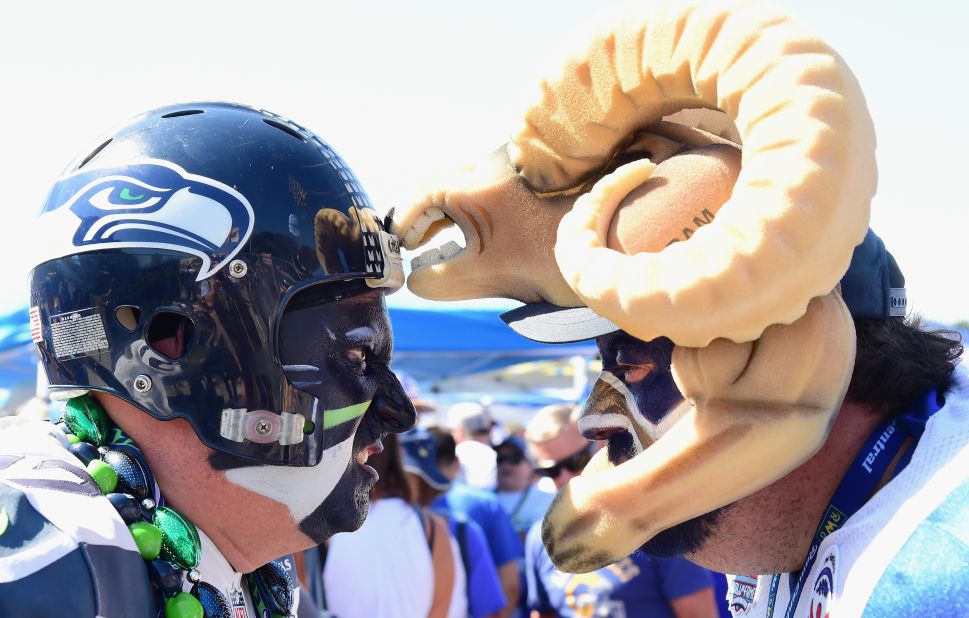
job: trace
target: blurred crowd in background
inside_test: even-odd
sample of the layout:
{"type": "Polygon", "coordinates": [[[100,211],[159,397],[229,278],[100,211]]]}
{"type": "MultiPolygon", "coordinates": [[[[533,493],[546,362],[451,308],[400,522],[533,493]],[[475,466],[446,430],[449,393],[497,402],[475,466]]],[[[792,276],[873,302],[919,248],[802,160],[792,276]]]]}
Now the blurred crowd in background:
{"type": "Polygon", "coordinates": [[[334,535],[328,543],[298,556],[300,578],[318,606],[338,618],[411,618],[416,616],[545,618],[550,617],[728,617],[724,577],[679,558],[658,559],[638,552],[614,564],[591,573],[567,574],[555,570],[541,541],[541,522],[557,491],[582,470],[602,444],[583,438],[577,428],[579,406],[562,402],[539,409],[525,425],[498,423],[485,404],[473,402],[455,403],[442,412],[427,400],[414,400],[422,417],[417,428],[399,436],[389,435],[383,441],[383,452],[370,454],[367,462],[380,476],[370,494],[370,514],[359,531],[334,535]]]}

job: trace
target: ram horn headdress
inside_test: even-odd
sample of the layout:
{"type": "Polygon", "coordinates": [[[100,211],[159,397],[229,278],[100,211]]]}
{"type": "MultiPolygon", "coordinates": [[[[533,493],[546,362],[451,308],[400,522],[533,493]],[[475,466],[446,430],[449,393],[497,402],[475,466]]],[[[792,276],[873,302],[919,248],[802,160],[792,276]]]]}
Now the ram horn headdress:
{"type": "MultiPolygon", "coordinates": [[[[784,14],[763,3],[693,3],[672,1],[640,7],[619,25],[595,37],[584,52],[564,63],[556,77],[542,82],[539,100],[525,113],[523,127],[487,162],[446,182],[396,215],[395,227],[409,250],[424,244],[436,228],[454,222],[466,234],[467,248],[449,247],[419,261],[408,283],[415,293],[436,300],[498,296],[570,306],[586,305],[642,341],[668,336],[675,344],[671,371],[692,409],[646,449],[618,467],[599,460],[562,490],[546,519],[543,537],[557,567],[576,572],[594,569],[625,555],[660,530],[754,492],[799,465],[820,447],[847,388],[854,357],[853,324],[836,288],[868,228],[870,202],[876,186],[874,129],[860,87],[843,60],[825,43],[784,14]],[[718,204],[714,219],[692,231],[687,241],[658,246],[616,233],[617,212],[655,223],[663,187],[681,183],[682,196],[723,170],[714,165],[696,175],[677,169],[676,162],[704,148],[667,126],[687,109],[716,109],[733,124],[728,140],[741,145],[739,173],[718,204]],[[626,198],[652,182],[657,188],[632,204],[626,198]]],[[[694,205],[665,204],[673,211],[693,212],[694,205]]]]}

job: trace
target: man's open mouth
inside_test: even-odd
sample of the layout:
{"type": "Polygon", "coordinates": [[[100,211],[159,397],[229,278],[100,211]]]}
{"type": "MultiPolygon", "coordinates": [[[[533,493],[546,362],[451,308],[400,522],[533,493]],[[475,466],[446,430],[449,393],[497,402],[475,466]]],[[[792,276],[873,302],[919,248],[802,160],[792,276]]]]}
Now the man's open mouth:
{"type": "Polygon", "coordinates": [[[383,446],[382,441],[378,439],[374,442],[360,449],[356,455],[356,462],[375,478],[375,480],[379,478],[377,471],[371,466],[367,464],[368,459],[370,455],[380,453],[383,451],[383,446]]]}

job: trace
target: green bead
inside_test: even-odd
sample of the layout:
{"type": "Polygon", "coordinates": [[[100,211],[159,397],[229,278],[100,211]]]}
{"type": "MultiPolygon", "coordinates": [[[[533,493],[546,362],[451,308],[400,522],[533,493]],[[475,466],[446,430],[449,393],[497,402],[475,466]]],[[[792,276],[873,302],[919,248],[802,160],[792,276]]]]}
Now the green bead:
{"type": "Polygon", "coordinates": [[[117,485],[118,479],[117,473],[108,464],[101,460],[91,460],[86,467],[88,472],[98,485],[103,494],[113,493],[117,485]]]}
{"type": "Polygon", "coordinates": [[[145,560],[150,561],[155,559],[159,556],[162,545],[162,535],[160,530],[155,526],[149,523],[139,521],[128,526],[141,555],[145,560]]]}
{"type": "Polygon", "coordinates": [[[203,608],[200,601],[187,592],[181,592],[165,601],[165,618],[204,618],[204,613],[203,608]]]}
{"type": "Polygon", "coordinates": [[[112,425],[111,421],[100,405],[91,397],[86,395],[68,400],[62,419],[69,429],[83,441],[92,443],[98,446],[104,445],[112,425]]]}
{"type": "Polygon", "coordinates": [[[70,444],[76,444],[81,442],[80,438],[74,434],[67,433],[66,436],[67,439],[70,444]]]}
{"type": "Polygon", "coordinates": [[[153,522],[162,532],[162,544],[161,557],[175,564],[184,570],[190,570],[197,567],[200,559],[201,551],[200,541],[197,530],[193,524],[176,511],[166,507],[157,507],[153,516],[153,522]]]}

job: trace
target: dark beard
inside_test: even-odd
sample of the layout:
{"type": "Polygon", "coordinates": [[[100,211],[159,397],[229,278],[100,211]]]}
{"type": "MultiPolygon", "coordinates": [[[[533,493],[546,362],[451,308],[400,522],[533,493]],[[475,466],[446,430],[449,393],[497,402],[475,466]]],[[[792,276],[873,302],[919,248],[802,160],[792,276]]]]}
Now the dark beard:
{"type": "Polygon", "coordinates": [[[701,548],[706,540],[711,536],[716,526],[729,507],[728,505],[673,526],[659,533],[640,547],[641,551],[648,555],[661,558],[676,557],[695,552],[701,548]]]}

